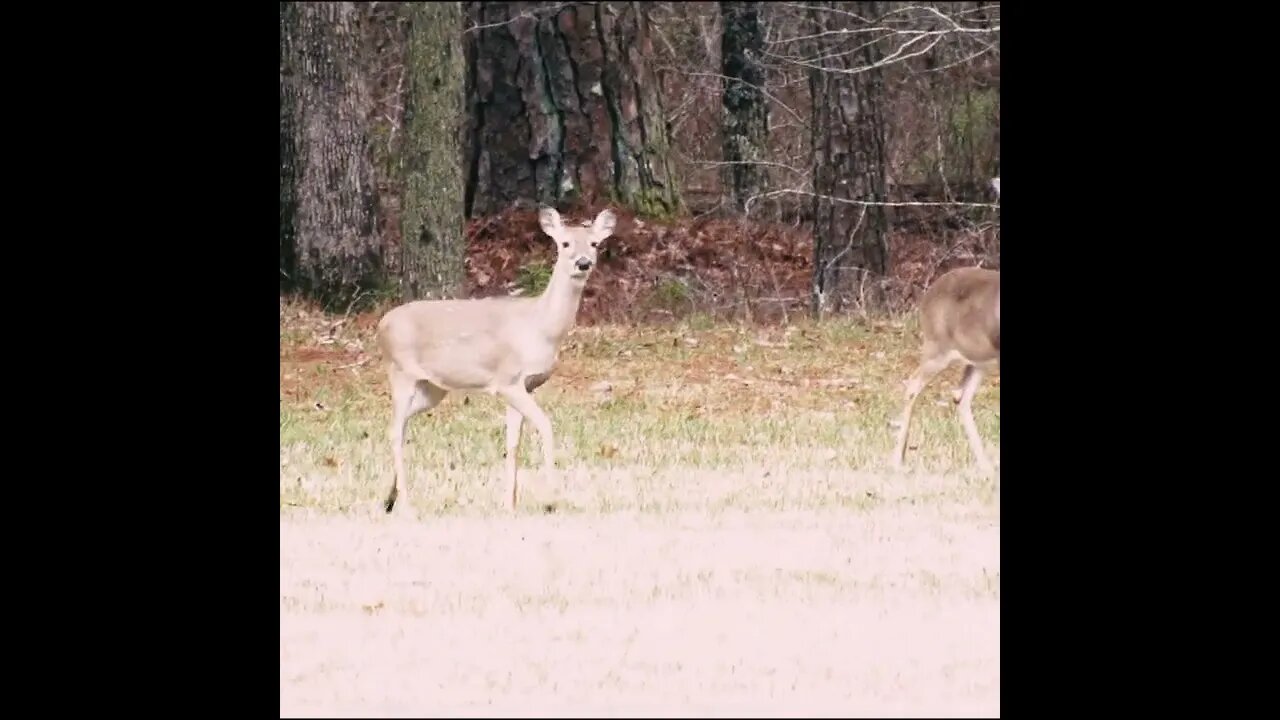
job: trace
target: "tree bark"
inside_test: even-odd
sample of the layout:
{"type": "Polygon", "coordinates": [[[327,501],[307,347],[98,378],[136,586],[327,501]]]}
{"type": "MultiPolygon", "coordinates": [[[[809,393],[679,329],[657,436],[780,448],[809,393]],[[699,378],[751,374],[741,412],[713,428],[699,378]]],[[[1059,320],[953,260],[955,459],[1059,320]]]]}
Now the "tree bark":
{"type": "Polygon", "coordinates": [[[293,22],[292,3],[283,2],[279,4],[280,18],[280,46],[282,53],[279,81],[280,99],[280,225],[279,250],[280,292],[294,291],[297,286],[295,280],[296,268],[294,221],[296,212],[295,187],[296,182],[295,161],[297,151],[294,134],[293,117],[296,110],[296,94],[293,90],[289,59],[284,53],[287,47],[288,29],[293,22]]]}
{"type": "Polygon", "coordinates": [[[652,53],[647,16],[637,3],[572,4],[560,7],[546,3],[508,2],[466,3],[473,30],[468,31],[468,95],[471,106],[470,163],[465,203],[468,216],[492,213],[520,200],[555,206],[578,202],[592,207],[600,197],[611,197],[642,212],[671,213],[680,206],[669,158],[669,145],[657,81],[646,60],[652,53]]]}
{"type": "Polygon", "coordinates": [[[723,158],[726,163],[723,186],[725,196],[734,207],[742,212],[748,199],[762,191],[766,180],[766,171],[758,163],[766,158],[768,125],[768,109],[762,89],[766,75],[759,62],[763,54],[764,38],[759,2],[721,2],[722,32],[721,55],[722,69],[723,139],[723,158]]]}
{"type": "Polygon", "coordinates": [[[354,3],[346,2],[287,3],[282,8],[282,111],[287,110],[288,118],[282,118],[282,239],[282,264],[291,264],[294,286],[325,301],[340,301],[385,283],[379,238],[376,229],[376,191],[367,143],[367,113],[371,100],[359,66],[358,12],[354,3]],[[292,259],[284,249],[288,228],[291,232],[292,259]]]}
{"type": "Polygon", "coordinates": [[[455,297],[462,291],[465,276],[464,197],[464,167],[463,136],[465,100],[464,82],[466,66],[461,45],[463,16],[460,2],[412,2],[409,47],[407,57],[406,137],[402,155],[404,186],[401,226],[402,275],[401,284],[403,300],[455,297]]]}
{"type": "Polygon", "coordinates": [[[596,6],[597,23],[604,52],[604,90],[613,124],[613,191],[616,200],[643,215],[668,216],[679,212],[682,207],[670,154],[671,150],[658,79],[647,60],[654,56],[647,5],[639,2],[601,3],[596,6]]]}
{"type": "MultiPolygon", "coordinates": [[[[860,301],[867,312],[881,308],[884,298],[883,280],[887,269],[886,218],[883,205],[874,205],[885,201],[884,121],[882,115],[883,81],[880,69],[871,69],[882,57],[876,45],[860,39],[838,49],[827,46],[812,54],[825,56],[825,69],[811,70],[814,188],[814,257],[812,307],[816,315],[840,311],[848,300],[860,301]]],[[[873,24],[878,16],[875,2],[841,3],[817,3],[810,14],[819,30],[829,29],[832,14],[817,8],[836,8],[857,14],[873,24]]]]}

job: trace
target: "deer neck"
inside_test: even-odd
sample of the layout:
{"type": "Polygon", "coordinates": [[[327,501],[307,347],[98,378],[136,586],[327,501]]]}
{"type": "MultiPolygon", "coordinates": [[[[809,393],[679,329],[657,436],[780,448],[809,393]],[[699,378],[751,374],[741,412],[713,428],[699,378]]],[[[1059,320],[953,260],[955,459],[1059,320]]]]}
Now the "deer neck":
{"type": "Polygon", "coordinates": [[[570,277],[568,272],[561,272],[561,266],[557,265],[546,289],[539,299],[539,308],[538,317],[546,336],[557,344],[562,340],[574,323],[580,305],[586,279],[580,280],[570,277]]]}

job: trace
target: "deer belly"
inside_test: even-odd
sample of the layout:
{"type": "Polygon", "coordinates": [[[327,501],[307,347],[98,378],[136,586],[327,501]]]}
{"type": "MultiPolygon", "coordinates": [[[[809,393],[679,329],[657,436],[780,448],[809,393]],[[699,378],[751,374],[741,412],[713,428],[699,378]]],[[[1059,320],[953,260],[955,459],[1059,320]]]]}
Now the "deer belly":
{"type": "Polygon", "coordinates": [[[480,390],[514,381],[506,361],[510,356],[491,343],[479,342],[466,342],[472,338],[464,337],[449,346],[437,349],[423,358],[423,364],[434,376],[433,381],[446,390],[457,391],[480,390]]]}

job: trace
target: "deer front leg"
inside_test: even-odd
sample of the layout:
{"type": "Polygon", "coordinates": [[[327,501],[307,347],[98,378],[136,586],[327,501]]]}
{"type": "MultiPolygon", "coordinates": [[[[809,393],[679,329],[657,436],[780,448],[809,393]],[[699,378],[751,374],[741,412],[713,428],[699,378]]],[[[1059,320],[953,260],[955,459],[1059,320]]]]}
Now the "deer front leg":
{"type": "MultiPolygon", "coordinates": [[[[552,427],[550,420],[537,404],[527,390],[521,384],[499,390],[500,395],[506,400],[510,407],[520,414],[525,419],[532,423],[539,435],[542,442],[544,458],[543,468],[546,482],[550,485],[554,479],[554,439],[552,427]]],[[[508,415],[508,428],[510,428],[510,415],[508,415]]]]}
{"type": "Polygon", "coordinates": [[[518,454],[524,417],[514,406],[509,405],[506,412],[506,463],[507,498],[509,505],[509,509],[514,511],[518,501],[517,471],[518,465],[518,454]]]}

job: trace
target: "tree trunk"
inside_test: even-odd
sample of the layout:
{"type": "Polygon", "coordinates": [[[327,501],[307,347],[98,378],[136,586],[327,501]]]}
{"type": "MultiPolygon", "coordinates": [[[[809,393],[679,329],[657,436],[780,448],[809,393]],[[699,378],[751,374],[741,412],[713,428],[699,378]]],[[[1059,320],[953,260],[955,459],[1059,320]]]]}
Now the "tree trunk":
{"type": "MultiPolygon", "coordinates": [[[[280,225],[279,250],[280,292],[292,291],[297,288],[294,278],[297,271],[294,247],[295,192],[296,174],[294,168],[297,151],[294,134],[293,119],[296,106],[296,94],[292,89],[288,58],[284,56],[281,63],[279,82],[280,98],[280,225]]],[[[287,29],[292,21],[292,3],[281,2],[279,6],[280,16],[280,47],[283,53],[287,45],[287,29]]]]}
{"type": "MultiPolygon", "coordinates": [[[[881,308],[884,297],[883,281],[887,268],[886,219],[883,206],[863,203],[882,203],[885,199],[884,122],[881,114],[883,83],[880,69],[869,69],[882,58],[876,44],[865,42],[864,34],[852,34],[857,40],[840,40],[838,47],[827,45],[812,54],[825,56],[825,69],[811,71],[814,186],[814,257],[812,306],[816,315],[839,311],[851,299],[868,311],[881,308]]],[[[832,12],[817,8],[836,8],[862,16],[868,24],[876,22],[878,16],[875,2],[843,3],[818,3],[810,13],[820,31],[834,27],[832,12]]],[[[840,24],[848,24],[847,15],[840,24]]]]}
{"type": "Polygon", "coordinates": [[[759,2],[721,2],[722,30],[721,42],[723,125],[723,158],[727,164],[724,174],[724,194],[731,204],[740,211],[745,210],[745,201],[761,192],[766,183],[766,172],[762,166],[755,164],[765,159],[767,150],[768,110],[763,91],[764,71],[759,62],[763,54],[764,39],[759,2]]]}
{"type": "Polygon", "coordinates": [[[642,212],[673,212],[680,204],[669,163],[666,127],[656,80],[645,59],[652,54],[646,16],[636,3],[556,6],[548,3],[507,2],[466,3],[473,28],[468,33],[468,95],[471,105],[470,166],[465,203],[468,216],[495,212],[519,200],[554,206],[577,202],[593,207],[601,196],[610,196],[642,212]]]}
{"type": "Polygon", "coordinates": [[[658,79],[647,60],[655,55],[650,32],[647,4],[638,2],[623,3],[600,3],[596,6],[597,23],[604,52],[604,91],[613,124],[612,143],[614,169],[613,188],[615,199],[642,215],[669,216],[682,210],[670,153],[670,146],[658,79]]]}
{"type": "Polygon", "coordinates": [[[428,297],[456,297],[462,291],[465,274],[464,199],[464,157],[462,140],[465,102],[465,63],[461,45],[462,7],[460,2],[412,2],[410,34],[407,61],[406,134],[402,157],[404,177],[401,227],[402,273],[401,284],[403,300],[413,300],[428,297]]]}
{"type": "MultiPolygon", "coordinates": [[[[290,117],[282,119],[282,246],[287,224],[292,228],[292,276],[297,287],[325,301],[342,301],[383,283],[382,255],[376,227],[376,191],[367,143],[367,112],[371,101],[359,65],[358,10],[353,2],[317,2],[313,3],[285,3],[282,9],[282,105],[290,117]]],[[[282,263],[289,262],[287,253],[282,249],[282,263]]]]}

